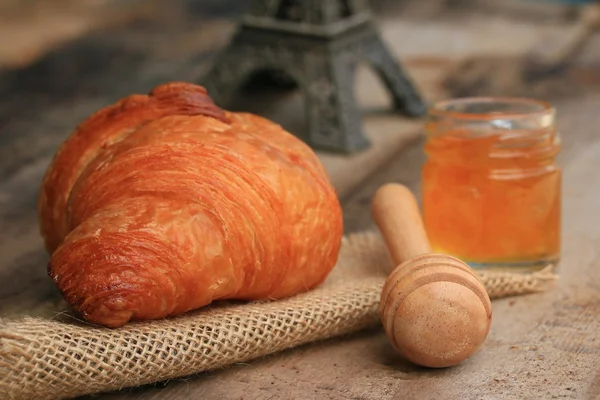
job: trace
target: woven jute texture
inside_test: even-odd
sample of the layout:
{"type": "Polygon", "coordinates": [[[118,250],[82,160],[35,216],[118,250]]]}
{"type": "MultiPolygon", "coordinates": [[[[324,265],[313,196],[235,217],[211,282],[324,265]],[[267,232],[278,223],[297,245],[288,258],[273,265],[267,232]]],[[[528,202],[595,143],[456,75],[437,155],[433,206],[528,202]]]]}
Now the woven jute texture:
{"type": "MultiPolygon", "coordinates": [[[[257,303],[232,303],[213,306],[172,319],[131,324],[115,330],[92,326],[62,314],[53,319],[27,318],[0,322],[0,399],[58,399],[114,390],[182,377],[250,360],[296,346],[353,332],[379,324],[378,310],[380,293],[387,274],[393,266],[380,236],[372,231],[345,237],[337,266],[322,286],[307,293],[283,300],[257,303]]],[[[544,270],[533,274],[499,273],[479,273],[492,299],[544,290],[554,278],[552,271],[544,270]]]]}

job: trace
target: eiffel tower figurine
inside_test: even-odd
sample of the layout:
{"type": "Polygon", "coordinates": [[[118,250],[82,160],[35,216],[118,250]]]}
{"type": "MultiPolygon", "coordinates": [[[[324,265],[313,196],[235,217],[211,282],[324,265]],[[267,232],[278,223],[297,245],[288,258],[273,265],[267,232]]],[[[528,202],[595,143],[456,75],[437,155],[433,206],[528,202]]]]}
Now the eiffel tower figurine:
{"type": "Polygon", "coordinates": [[[211,70],[203,77],[202,82],[216,103],[223,105],[249,77],[258,72],[268,71],[278,73],[294,82],[302,90],[308,126],[307,136],[301,138],[313,148],[346,153],[356,152],[369,146],[369,141],[363,133],[360,111],[354,97],[354,73],[357,63],[364,61],[373,67],[388,89],[394,102],[394,108],[409,116],[419,117],[425,113],[426,106],[409,78],[384,44],[371,14],[367,0],[252,0],[250,10],[242,17],[238,29],[227,47],[217,59],[211,70]]]}

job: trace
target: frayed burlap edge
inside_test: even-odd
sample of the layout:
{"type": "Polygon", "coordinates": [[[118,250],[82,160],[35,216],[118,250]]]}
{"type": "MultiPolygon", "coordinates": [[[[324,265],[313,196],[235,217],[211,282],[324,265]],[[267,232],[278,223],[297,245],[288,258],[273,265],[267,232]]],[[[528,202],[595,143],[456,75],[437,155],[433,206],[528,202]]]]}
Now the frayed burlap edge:
{"type": "MultiPolygon", "coordinates": [[[[253,359],[307,343],[347,334],[379,324],[378,312],[379,298],[386,274],[392,266],[379,234],[368,232],[345,237],[338,264],[326,282],[315,290],[281,301],[222,305],[207,308],[172,319],[131,324],[115,330],[101,328],[63,317],[54,319],[28,318],[0,322],[0,399],[58,399],[121,389],[190,375],[253,359]]],[[[556,277],[549,268],[532,274],[480,272],[483,283],[493,299],[541,291],[556,277]]]]}

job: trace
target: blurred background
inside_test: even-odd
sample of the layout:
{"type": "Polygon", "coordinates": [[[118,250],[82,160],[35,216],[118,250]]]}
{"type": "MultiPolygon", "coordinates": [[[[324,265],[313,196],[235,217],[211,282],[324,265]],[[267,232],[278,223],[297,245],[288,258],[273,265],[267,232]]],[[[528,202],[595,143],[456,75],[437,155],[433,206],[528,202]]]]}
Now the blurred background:
{"type": "MultiPolygon", "coordinates": [[[[0,139],[0,169],[5,175],[12,170],[11,165],[48,153],[83,117],[118,98],[133,92],[146,92],[155,85],[170,80],[198,81],[233,33],[236,20],[251,2],[244,0],[0,0],[0,139]]],[[[428,101],[443,97],[484,94],[491,95],[521,95],[555,100],[559,97],[578,96],[585,92],[600,90],[600,35],[598,31],[597,2],[564,0],[372,0],[371,5],[384,38],[401,61],[428,101]]],[[[265,94],[257,90],[248,101],[231,106],[266,115],[294,130],[295,124],[269,102],[255,101],[265,94]]],[[[358,97],[369,97],[369,92],[359,91],[358,97]]]]}

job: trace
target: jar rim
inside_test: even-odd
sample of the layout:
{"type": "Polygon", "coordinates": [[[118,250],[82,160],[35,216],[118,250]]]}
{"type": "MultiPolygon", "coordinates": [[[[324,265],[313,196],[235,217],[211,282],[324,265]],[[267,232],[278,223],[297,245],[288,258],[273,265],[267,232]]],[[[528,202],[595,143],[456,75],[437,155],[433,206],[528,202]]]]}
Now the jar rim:
{"type": "Polygon", "coordinates": [[[518,119],[542,117],[555,114],[556,110],[549,102],[542,100],[520,97],[505,97],[483,96],[481,97],[470,97],[454,98],[438,101],[432,104],[429,108],[429,115],[432,116],[448,118],[459,120],[482,121],[490,121],[498,119],[518,119]],[[479,104],[483,105],[492,103],[517,106],[524,106],[530,109],[522,111],[501,111],[479,112],[458,111],[450,109],[453,106],[461,106],[479,104]]]}

